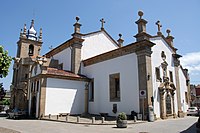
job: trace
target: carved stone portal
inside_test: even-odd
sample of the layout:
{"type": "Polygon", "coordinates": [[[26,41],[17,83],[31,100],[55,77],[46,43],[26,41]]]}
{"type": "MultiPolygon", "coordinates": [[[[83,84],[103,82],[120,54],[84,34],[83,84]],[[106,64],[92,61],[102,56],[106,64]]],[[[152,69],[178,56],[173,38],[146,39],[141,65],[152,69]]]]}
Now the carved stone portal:
{"type": "Polygon", "coordinates": [[[168,79],[167,81],[167,77],[165,81],[166,82],[161,83],[159,88],[160,96],[160,105],[161,113],[160,117],[163,119],[165,119],[169,117],[173,117],[175,118],[176,116],[174,104],[174,94],[176,93],[174,93],[176,89],[173,83],[171,81],[170,83],[168,79]]]}

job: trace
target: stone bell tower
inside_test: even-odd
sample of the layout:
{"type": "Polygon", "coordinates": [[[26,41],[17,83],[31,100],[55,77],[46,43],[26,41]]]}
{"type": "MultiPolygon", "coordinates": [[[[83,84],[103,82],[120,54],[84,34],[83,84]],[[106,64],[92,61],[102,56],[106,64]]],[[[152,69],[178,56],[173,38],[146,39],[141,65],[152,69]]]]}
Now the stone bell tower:
{"type": "Polygon", "coordinates": [[[27,104],[29,99],[28,94],[28,80],[30,76],[31,67],[36,60],[36,57],[39,55],[42,44],[42,29],[40,29],[40,32],[38,37],[35,29],[34,28],[34,20],[31,21],[30,30],[29,28],[27,32],[26,23],[24,26],[23,30],[21,30],[19,40],[17,43],[17,54],[14,60],[13,71],[13,78],[11,88],[11,108],[15,108],[27,110],[27,104]]]}

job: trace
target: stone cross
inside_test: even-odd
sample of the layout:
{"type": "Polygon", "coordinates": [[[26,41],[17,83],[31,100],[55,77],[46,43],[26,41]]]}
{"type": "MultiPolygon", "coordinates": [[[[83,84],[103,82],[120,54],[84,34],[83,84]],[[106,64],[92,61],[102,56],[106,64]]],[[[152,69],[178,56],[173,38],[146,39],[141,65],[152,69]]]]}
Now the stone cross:
{"type": "Polygon", "coordinates": [[[159,20],[158,22],[157,20],[156,24],[158,27],[158,32],[160,32],[162,26],[159,20]]]}
{"type": "Polygon", "coordinates": [[[103,18],[100,20],[101,24],[101,29],[104,29],[104,25],[105,21],[103,18]]]}

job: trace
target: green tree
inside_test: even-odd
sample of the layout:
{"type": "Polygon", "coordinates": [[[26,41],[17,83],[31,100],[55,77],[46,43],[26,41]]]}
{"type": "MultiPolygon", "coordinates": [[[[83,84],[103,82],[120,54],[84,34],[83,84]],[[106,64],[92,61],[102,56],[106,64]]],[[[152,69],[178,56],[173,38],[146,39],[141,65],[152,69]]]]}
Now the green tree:
{"type": "Polygon", "coordinates": [[[4,51],[4,49],[2,45],[0,45],[0,78],[6,77],[8,74],[9,70],[8,70],[11,64],[12,59],[11,56],[8,55],[8,51],[4,51]]]}

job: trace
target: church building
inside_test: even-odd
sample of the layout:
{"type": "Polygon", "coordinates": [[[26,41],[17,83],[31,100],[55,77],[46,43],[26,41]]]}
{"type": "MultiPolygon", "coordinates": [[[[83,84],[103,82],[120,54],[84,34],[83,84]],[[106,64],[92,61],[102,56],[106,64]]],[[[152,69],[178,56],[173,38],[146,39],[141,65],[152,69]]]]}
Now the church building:
{"type": "Polygon", "coordinates": [[[107,114],[110,116],[115,116],[120,112],[124,112],[129,115],[134,111],[142,115],[145,120],[148,116],[149,107],[153,107],[155,117],[163,119],[180,117],[184,116],[189,105],[189,87],[190,87],[188,71],[181,66],[179,58],[182,56],[178,54],[173,42],[174,37],[170,33],[169,28],[165,37],[161,31],[161,25],[159,21],[156,22],[158,29],[157,35],[151,35],[147,33],[146,28],[147,21],[143,17],[143,11],[138,11],[139,19],[135,22],[138,27],[138,33],[134,36],[137,41],[123,46],[124,41],[119,33],[119,38],[116,42],[104,28],[105,19],[101,19],[101,29],[97,31],[91,32],[85,34],[81,33],[81,25],[79,21],[79,17],[76,17],[76,21],[74,25],[74,32],[71,38],[63,43],[52,49],[42,56],[39,53],[42,46],[42,29],[40,29],[40,33],[38,37],[34,27],[34,21],[32,21],[30,29],[26,33],[26,25],[20,35],[18,43],[18,50],[13,69],[13,80],[11,88],[12,92],[12,108],[28,109],[29,115],[37,118],[49,115],[58,115],[62,113],[67,113],[73,115],[89,113],[90,114],[107,114]]]}

